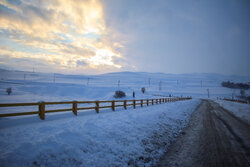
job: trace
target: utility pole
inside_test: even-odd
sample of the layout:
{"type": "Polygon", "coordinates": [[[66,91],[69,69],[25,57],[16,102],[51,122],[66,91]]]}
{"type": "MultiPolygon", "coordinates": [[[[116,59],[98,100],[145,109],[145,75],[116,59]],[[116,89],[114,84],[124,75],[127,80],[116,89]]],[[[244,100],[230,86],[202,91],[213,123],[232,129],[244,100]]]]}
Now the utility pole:
{"type": "Polygon", "coordinates": [[[234,90],[232,88],[232,100],[234,100],[234,90]]]}
{"type": "Polygon", "coordinates": [[[208,94],[208,98],[210,98],[209,87],[207,90],[208,94]]]}
{"type": "Polygon", "coordinates": [[[149,78],[148,80],[149,88],[150,86],[150,82],[151,78],[149,78]]]}
{"type": "Polygon", "coordinates": [[[118,80],[118,89],[120,86],[120,80],[118,80]]]}
{"type": "Polygon", "coordinates": [[[159,91],[163,90],[162,89],[162,81],[160,81],[159,84],[159,91]]]}
{"type": "Polygon", "coordinates": [[[87,82],[87,86],[89,83],[90,77],[89,79],[88,77],[87,82]]]}

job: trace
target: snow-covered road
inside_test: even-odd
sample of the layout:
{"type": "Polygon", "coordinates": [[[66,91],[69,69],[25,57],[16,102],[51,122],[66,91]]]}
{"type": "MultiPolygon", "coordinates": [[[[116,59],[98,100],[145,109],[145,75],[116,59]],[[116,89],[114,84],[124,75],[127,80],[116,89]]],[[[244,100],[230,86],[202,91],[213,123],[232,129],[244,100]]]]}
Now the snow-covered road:
{"type": "Polygon", "coordinates": [[[0,120],[0,166],[5,167],[15,166],[20,167],[25,166],[137,166],[150,166],[156,164],[172,141],[178,136],[181,131],[188,123],[191,114],[200,103],[198,99],[161,104],[147,107],[119,111],[96,114],[85,115],[80,113],[76,118],[71,112],[69,116],[48,115],[45,121],[41,121],[36,117],[31,117],[16,119],[4,120],[0,120]],[[53,116],[58,116],[58,119],[52,119],[53,116]],[[15,120],[17,123],[15,126],[15,120]]]}
{"type": "MultiPolygon", "coordinates": [[[[249,133],[250,129],[250,124],[242,120],[238,117],[233,114],[229,111],[223,108],[218,104],[213,101],[209,100],[203,100],[201,104],[197,109],[192,115],[190,120],[190,124],[183,131],[183,135],[180,136],[174,144],[169,147],[167,153],[162,157],[162,161],[156,166],[163,167],[178,167],[182,166],[189,167],[189,166],[196,167],[209,167],[213,166],[220,167],[242,167],[249,166],[250,156],[249,158],[250,135],[249,133]]],[[[235,108],[239,105],[231,101],[233,107],[235,108]]],[[[249,105],[245,104],[245,108],[249,108],[249,105]]],[[[240,112],[244,112],[247,110],[243,110],[240,112]]]]}

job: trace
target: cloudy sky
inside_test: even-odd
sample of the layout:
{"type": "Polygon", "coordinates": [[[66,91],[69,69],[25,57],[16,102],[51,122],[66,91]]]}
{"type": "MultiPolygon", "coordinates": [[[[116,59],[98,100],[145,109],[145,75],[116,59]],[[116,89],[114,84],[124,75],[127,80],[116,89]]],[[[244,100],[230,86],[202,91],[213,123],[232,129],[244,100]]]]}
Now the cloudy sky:
{"type": "Polygon", "coordinates": [[[0,0],[0,68],[32,71],[33,67],[38,72],[55,72],[77,74],[95,74],[120,71],[139,71],[173,73],[216,73],[227,74],[250,75],[250,1],[245,0],[142,0],[0,0]]]}

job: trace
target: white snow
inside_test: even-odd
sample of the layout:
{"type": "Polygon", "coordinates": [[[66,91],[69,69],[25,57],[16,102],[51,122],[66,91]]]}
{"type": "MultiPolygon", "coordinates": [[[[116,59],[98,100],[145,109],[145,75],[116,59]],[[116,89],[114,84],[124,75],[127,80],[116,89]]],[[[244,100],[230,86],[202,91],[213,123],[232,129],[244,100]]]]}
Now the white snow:
{"type": "MultiPolygon", "coordinates": [[[[57,101],[112,100],[115,90],[123,90],[127,95],[125,99],[132,99],[132,92],[135,91],[136,99],[157,98],[155,95],[193,96],[193,100],[175,102],[134,109],[128,107],[128,110],[118,109],[114,113],[110,109],[100,110],[100,114],[96,114],[95,111],[79,112],[77,118],[72,112],[54,113],[46,114],[45,121],[40,120],[37,115],[4,118],[0,118],[0,166],[12,167],[35,166],[129,166],[147,166],[156,165],[159,158],[181,131],[187,124],[191,114],[200,102],[197,98],[207,98],[207,89],[209,89],[210,98],[223,97],[229,98],[233,95],[237,96],[239,91],[221,87],[221,81],[246,82],[250,81],[250,77],[238,76],[229,76],[214,74],[170,74],[158,73],[126,72],[87,76],[85,75],[68,75],[48,73],[36,73],[21,71],[8,71],[0,69],[0,103],[36,102],[43,101],[57,101]],[[6,90],[10,86],[13,91],[11,95],[7,95],[6,90]],[[142,95],[141,90],[142,86],[146,88],[146,93],[142,95]],[[162,90],[159,90],[159,83],[162,82],[162,90]]],[[[223,107],[229,107],[235,114],[239,114],[245,113],[240,116],[249,118],[249,108],[240,104],[230,104],[230,102],[222,102],[223,107]]],[[[0,113],[22,112],[37,111],[37,106],[35,107],[22,107],[0,108],[0,113]]],[[[46,110],[50,109],[71,108],[69,105],[51,106],[46,105],[46,110]]],[[[248,96],[250,91],[245,91],[248,96]]]]}
{"type": "Polygon", "coordinates": [[[165,150],[187,124],[191,114],[200,102],[200,100],[194,99],[190,100],[161,104],[140,108],[124,110],[120,110],[113,112],[109,110],[103,111],[102,109],[98,115],[93,111],[89,114],[80,111],[77,117],[71,112],[59,114],[46,114],[46,121],[42,121],[37,117],[24,117],[17,119],[5,119],[0,121],[0,166],[4,167],[17,166],[15,167],[40,166],[73,166],[103,166],[148,166],[155,165],[165,150]]]}
{"type": "Polygon", "coordinates": [[[221,106],[226,109],[230,111],[236,116],[242,119],[243,120],[244,120],[250,124],[250,106],[249,104],[245,104],[241,103],[228,101],[222,100],[217,100],[216,102],[220,104],[220,106],[221,106]]]}
{"type": "MultiPolygon", "coordinates": [[[[154,73],[132,72],[125,72],[96,75],[87,76],[85,75],[73,75],[55,74],[55,84],[54,81],[54,73],[36,73],[20,71],[8,71],[0,69],[0,99],[1,103],[31,102],[46,101],[56,101],[89,100],[112,100],[115,90],[123,90],[127,95],[126,99],[132,99],[132,93],[134,90],[137,98],[153,98],[153,95],[167,95],[171,94],[175,96],[190,96],[200,98],[207,98],[207,89],[209,89],[210,95],[211,98],[222,97],[228,98],[232,96],[232,92],[236,96],[241,91],[221,87],[221,82],[229,80],[235,82],[249,82],[250,77],[230,76],[215,74],[174,74],[154,73]],[[7,95],[6,90],[7,87],[12,87],[13,92],[11,95],[7,95]],[[146,93],[142,95],[141,90],[142,86],[146,88],[146,93]],[[159,91],[159,84],[161,80],[163,90],[159,91]],[[118,82],[120,79],[120,85],[118,88],[118,82]]],[[[250,95],[250,91],[246,91],[246,95],[250,95]]]]}

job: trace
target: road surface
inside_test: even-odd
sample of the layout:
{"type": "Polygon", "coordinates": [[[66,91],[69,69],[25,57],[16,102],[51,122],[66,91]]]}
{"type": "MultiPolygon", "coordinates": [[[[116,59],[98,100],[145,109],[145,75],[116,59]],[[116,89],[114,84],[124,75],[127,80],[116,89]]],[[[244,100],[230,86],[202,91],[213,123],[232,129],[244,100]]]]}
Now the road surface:
{"type": "Polygon", "coordinates": [[[230,112],[221,107],[215,102],[206,100],[202,100],[201,104],[198,107],[194,112],[191,117],[189,126],[185,128],[180,137],[169,148],[165,155],[162,157],[160,163],[156,166],[172,167],[176,166],[177,167],[216,167],[225,167],[229,166],[242,167],[249,166],[250,158],[250,125],[236,117],[230,112]]]}

